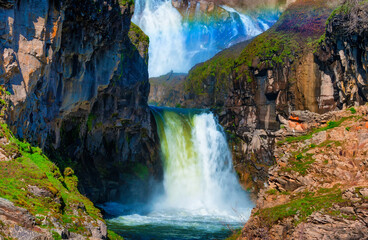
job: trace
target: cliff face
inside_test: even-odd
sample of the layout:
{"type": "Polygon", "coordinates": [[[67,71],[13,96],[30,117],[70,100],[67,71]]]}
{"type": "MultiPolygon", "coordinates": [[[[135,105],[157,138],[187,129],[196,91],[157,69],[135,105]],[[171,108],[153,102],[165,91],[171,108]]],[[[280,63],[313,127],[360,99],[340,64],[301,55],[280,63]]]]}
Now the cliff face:
{"type": "MultiPolygon", "coordinates": [[[[366,4],[348,0],[344,5],[338,1],[296,1],[287,8],[277,23],[273,27],[250,42],[236,48],[223,51],[208,61],[194,67],[182,83],[184,87],[177,98],[168,103],[174,106],[178,103],[182,106],[200,108],[212,108],[218,113],[221,123],[228,131],[235,163],[244,183],[248,186],[262,187],[263,182],[267,179],[267,168],[274,163],[273,152],[274,132],[287,123],[290,112],[296,110],[308,110],[313,112],[322,113],[351,106],[364,104],[367,100],[367,80],[366,39],[367,13],[366,4]]],[[[161,92],[161,95],[171,95],[170,89],[161,92]]]]}
{"type": "Polygon", "coordinates": [[[279,129],[280,123],[284,124],[291,110],[308,110],[318,112],[328,111],[334,108],[326,100],[330,90],[321,83],[321,73],[315,59],[314,53],[318,42],[325,31],[325,23],[337,4],[335,1],[296,1],[287,8],[278,21],[272,28],[249,42],[244,42],[222,52],[208,61],[194,67],[183,82],[184,87],[181,93],[176,99],[172,100],[171,105],[178,103],[182,106],[198,108],[212,108],[217,112],[221,123],[229,133],[230,144],[232,145],[235,165],[246,188],[251,187],[256,190],[263,187],[263,182],[267,180],[267,169],[274,164],[273,149],[274,137],[274,131],[279,129]]]}
{"type": "MultiPolygon", "coordinates": [[[[0,172],[1,176],[0,183],[0,239],[43,239],[47,240],[56,239],[122,239],[112,232],[108,231],[105,223],[99,210],[94,207],[93,203],[79,192],[77,188],[78,183],[78,179],[71,168],[66,168],[63,172],[43,154],[42,150],[37,147],[33,147],[28,143],[20,141],[14,137],[1,117],[0,122],[0,172]]],[[[1,105],[0,110],[3,115],[4,107],[1,105]]],[[[0,91],[4,95],[3,87],[0,91]]]]}
{"type": "Polygon", "coordinates": [[[147,66],[148,38],[134,25],[130,26],[130,20],[134,7],[132,1],[69,1],[33,0],[31,1],[0,1],[1,36],[0,61],[0,75],[1,83],[10,93],[7,121],[16,135],[42,147],[62,166],[66,164],[74,166],[77,174],[80,178],[81,190],[95,201],[103,201],[121,198],[120,193],[142,195],[147,189],[150,176],[160,177],[160,162],[157,155],[154,132],[147,100],[149,89],[147,66]],[[136,192],[134,184],[142,184],[142,192],[136,192]],[[120,186],[129,186],[128,182],[134,182],[131,189],[121,189],[120,186]]]}
{"type": "Polygon", "coordinates": [[[252,215],[242,231],[238,239],[364,239],[368,237],[367,224],[367,213],[368,182],[367,170],[368,130],[367,105],[356,108],[331,112],[321,115],[305,111],[296,111],[292,113],[284,129],[279,130],[275,151],[276,163],[269,171],[269,179],[265,188],[261,190],[258,196],[256,208],[252,210],[252,215]],[[305,131],[300,132],[301,126],[305,131]],[[299,130],[300,134],[295,135],[299,130]]]}
{"type": "Polygon", "coordinates": [[[318,65],[321,77],[321,92],[325,89],[326,94],[320,96],[319,103],[320,108],[325,109],[341,108],[353,105],[361,105],[367,102],[368,96],[367,63],[367,52],[366,47],[368,39],[368,33],[367,29],[368,23],[368,4],[351,1],[347,1],[344,5],[336,9],[329,19],[326,28],[326,33],[315,55],[315,61],[318,65]]]}
{"type": "Polygon", "coordinates": [[[302,64],[311,71],[297,72],[297,76],[309,76],[309,82],[305,83],[302,89],[313,88],[316,100],[305,108],[322,113],[329,112],[322,115],[305,111],[291,111],[289,117],[283,120],[283,128],[273,134],[277,137],[273,151],[277,163],[267,171],[269,176],[266,186],[258,193],[257,206],[253,211],[251,217],[237,239],[367,239],[367,182],[366,169],[368,129],[367,108],[366,49],[367,3],[356,1],[345,1],[343,5],[337,8],[328,19],[325,33],[317,43],[308,65],[302,64]],[[331,111],[340,108],[345,110],[331,111]],[[352,106],[364,105],[356,108],[352,106]]]}

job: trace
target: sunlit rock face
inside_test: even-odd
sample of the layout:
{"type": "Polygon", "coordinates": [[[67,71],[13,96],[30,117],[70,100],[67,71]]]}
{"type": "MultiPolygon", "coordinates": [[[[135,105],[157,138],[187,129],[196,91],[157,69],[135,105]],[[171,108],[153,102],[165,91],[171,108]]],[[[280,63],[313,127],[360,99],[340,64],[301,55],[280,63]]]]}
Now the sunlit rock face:
{"type": "Polygon", "coordinates": [[[130,176],[122,175],[131,168],[132,163],[139,163],[148,168],[147,172],[153,175],[155,153],[155,146],[150,111],[147,105],[147,98],[149,91],[147,64],[148,39],[139,28],[130,24],[133,8],[129,2],[107,1],[36,0],[24,1],[4,1],[0,1],[0,82],[11,94],[8,98],[10,102],[7,121],[16,135],[49,150],[53,158],[74,167],[80,178],[80,187],[92,200],[99,201],[118,198],[120,194],[119,187],[134,178],[143,183],[148,179],[141,180],[132,170],[130,176]]]}
{"type": "Polygon", "coordinates": [[[237,8],[237,10],[232,6],[225,3],[210,1],[190,1],[176,0],[170,1],[148,0],[137,0],[133,22],[140,26],[145,33],[150,37],[149,57],[149,73],[150,77],[156,77],[167,73],[171,71],[179,73],[186,73],[196,64],[207,60],[220,51],[237,43],[254,37],[265,31],[276,22],[282,10],[283,3],[279,3],[259,5],[253,9],[245,9],[237,8]]]}

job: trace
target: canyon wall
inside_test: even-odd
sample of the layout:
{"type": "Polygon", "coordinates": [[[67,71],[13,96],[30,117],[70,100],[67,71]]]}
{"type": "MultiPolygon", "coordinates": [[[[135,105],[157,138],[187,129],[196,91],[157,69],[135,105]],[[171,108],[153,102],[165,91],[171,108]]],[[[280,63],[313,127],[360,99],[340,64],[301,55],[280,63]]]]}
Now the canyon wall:
{"type": "MultiPolygon", "coordinates": [[[[308,110],[316,112],[324,112],[336,108],[330,104],[329,97],[330,89],[320,83],[322,74],[315,60],[315,49],[325,31],[325,23],[332,12],[338,4],[336,1],[298,1],[289,5],[276,24],[267,31],[250,41],[236,45],[218,54],[213,58],[192,68],[187,77],[182,82],[183,87],[181,92],[168,103],[174,106],[179,103],[182,107],[211,108],[219,115],[220,122],[228,132],[230,142],[232,146],[235,165],[242,181],[246,188],[250,187],[257,191],[267,179],[267,169],[274,164],[273,150],[274,132],[280,128],[280,124],[285,124],[291,110],[308,110]]],[[[168,88],[168,93],[163,91],[157,93],[163,95],[173,95],[168,88]]]]}
{"type": "Polygon", "coordinates": [[[149,90],[147,63],[148,38],[137,27],[129,23],[134,9],[134,3],[130,1],[102,0],[94,1],[48,0],[14,1],[0,1],[0,82],[10,95],[6,96],[8,108],[6,119],[15,135],[43,148],[61,168],[72,166],[80,180],[80,190],[94,201],[104,201],[124,198],[123,191],[128,196],[145,197],[151,177],[159,179],[161,169],[156,146],[155,129],[147,102],[149,90]],[[120,186],[131,186],[124,189],[120,186]]]}
{"type": "MultiPolygon", "coordinates": [[[[172,87],[159,91],[152,91],[150,99],[156,98],[155,104],[160,104],[159,97],[167,96],[165,104],[184,107],[213,109],[219,116],[220,122],[228,132],[230,142],[233,147],[234,160],[241,178],[247,187],[261,188],[263,183],[267,178],[267,168],[274,163],[273,152],[274,132],[286,125],[291,111],[296,110],[307,110],[320,113],[364,104],[367,100],[366,52],[365,47],[367,11],[364,4],[358,5],[353,0],[339,7],[342,3],[338,1],[297,1],[288,7],[275,25],[267,31],[249,42],[244,42],[221,52],[211,59],[192,68],[187,77],[180,80],[175,85],[184,86],[173,90],[172,81],[166,80],[164,85],[172,87]]],[[[156,90],[163,83],[154,82],[156,90]]]]}

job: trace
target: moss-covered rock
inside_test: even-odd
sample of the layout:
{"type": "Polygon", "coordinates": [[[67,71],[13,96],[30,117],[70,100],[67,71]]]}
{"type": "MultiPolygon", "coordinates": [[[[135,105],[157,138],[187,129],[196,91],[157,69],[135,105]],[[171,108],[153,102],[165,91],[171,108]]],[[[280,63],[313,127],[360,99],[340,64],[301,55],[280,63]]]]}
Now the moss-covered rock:
{"type": "Polygon", "coordinates": [[[0,236],[17,238],[14,231],[14,223],[27,236],[52,236],[54,239],[63,238],[81,237],[87,239],[86,237],[105,238],[109,235],[114,236],[109,239],[116,239],[113,233],[107,233],[105,224],[100,212],[89,199],[82,195],[77,188],[78,180],[73,171],[70,167],[65,168],[63,175],[57,166],[45,156],[40,148],[31,146],[29,143],[18,140],[11,132],[5,123],[1,123],[0,131],[1,135],[0,142],[0,197],[9,200],[15,207],[0,205],[0,217],[2,221],[0,228],[0,236]],[[20,217],[27,214],[33,220],[29,224],[20,217]],[[19,211],[24,211],[24,213],[15,219],[11,217],[19,211]]]}

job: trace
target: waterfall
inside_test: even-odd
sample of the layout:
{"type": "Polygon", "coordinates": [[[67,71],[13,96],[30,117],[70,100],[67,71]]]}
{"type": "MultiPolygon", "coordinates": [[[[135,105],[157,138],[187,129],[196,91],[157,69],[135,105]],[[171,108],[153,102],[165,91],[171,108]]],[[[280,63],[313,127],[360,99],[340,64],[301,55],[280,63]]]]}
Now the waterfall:
{"type": "Polygon", "coordinates": [[[161,146],[161,156],[164,167],[163,192],[159,183],[160,189],[156,197],[145,203],[135,203],[123,205],[119,203],[106,203],[102,206],[107,214],[115,216],[107,221],[109,228],[122,235],[126,240],[151,240],[155,239],[168,240],[178,239],[183,240],[208,240],[223,239],[227,237],[236,229],[242,228],[249,217],[254,205],[240,185],[233,167],[231,154],[228,147],[224,130],[218,123],[214,115],[208,111],[184,109],[150,107],[155,118],[161,146]]]}
{"type": "Polygon", "coordinates": [[[164,162],[164,184],[165,192],[164,197],[158,202],[158,208],[173,209],[200,210],[215,212],[235,212],[243,213],[244,209],[249,210],[252,206],[252,204],[239,183],[232,164],[232,159],[223,129],[218,123],[213,114],[208,112],[197,112],[192,110],[160,108],[152,108],[156,119],[159,136],[161,144],[162,157],[164,162]]]}
{"type": "Polygon", "coordinates": [[[156,77],[167,73],[171,71],[179,73],[185,73],[196,64],[207,60],[220,51],[240,41],[249,39],[261,33],[271,26],[277,19],[279,15],[278,11],[270,12],[263,18],[242,14],[233,9],[226,6],[221,6],[221,12],[220,16],[212,16],[209,14],[201,12],[198,4],[193,17],[188,12],[180,14],[177,9],[172,6],[171,0],[137,0],[135,3],[135,12],[132,21],[140,27],[150,38],[149,55],[149,73],[150,77],[156,77]]]}

